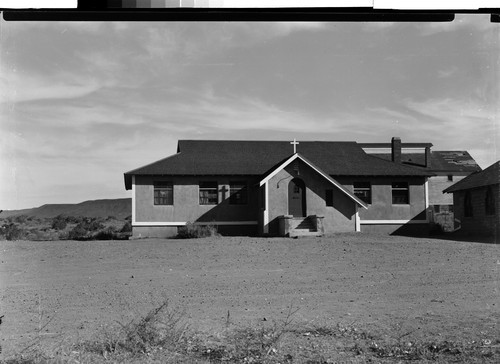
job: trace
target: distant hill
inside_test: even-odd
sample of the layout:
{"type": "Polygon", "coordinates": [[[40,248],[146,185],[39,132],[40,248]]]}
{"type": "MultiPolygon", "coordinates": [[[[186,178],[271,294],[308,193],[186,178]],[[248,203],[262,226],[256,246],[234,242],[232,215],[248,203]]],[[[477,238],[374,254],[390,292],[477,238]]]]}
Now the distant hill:
{"type": "Polygon", "coordinates": [[[17,210],[6,210],[0,213],[0,218],[4,218],[12,216],[24,215],[42,218],[51,218],[62,214],[72,216],[99,217],[104,217],[113,216],[119,219],[124,219],[131,215],[131,198],[124,198],[122,199],[112,199],[92,200],[83,202],[76,204],[47,204],[36,208],[17,210]]]}

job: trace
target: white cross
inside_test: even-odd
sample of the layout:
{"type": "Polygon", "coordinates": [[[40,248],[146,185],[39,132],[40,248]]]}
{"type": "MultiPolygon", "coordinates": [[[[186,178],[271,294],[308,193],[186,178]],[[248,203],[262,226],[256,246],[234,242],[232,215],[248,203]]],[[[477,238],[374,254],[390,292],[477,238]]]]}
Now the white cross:
{"type": "Polygon", "coordinates": [[[294,155],[296,152],[296,146],[300,143],[298,142],[297,142],[295,138],[294,138],[293,142],[290,142],[290,144],[292,144],[294,148],[294,155]]]}

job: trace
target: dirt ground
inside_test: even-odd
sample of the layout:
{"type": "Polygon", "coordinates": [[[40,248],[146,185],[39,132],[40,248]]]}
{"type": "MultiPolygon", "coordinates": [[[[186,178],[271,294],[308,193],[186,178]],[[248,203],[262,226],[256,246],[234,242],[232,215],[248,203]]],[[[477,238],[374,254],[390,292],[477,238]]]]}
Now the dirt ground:
{"type": "Polygon", "coordinates": [[[354,323],[362,327],[415,336],[449,338],[471,335],[499,337],[500,329],[500,257],[498,245],[484,243],[357,234],[344,234],[330,237],[301,239],[230,237],[189,240],[169,240],[155,239],[128,241],[100,241],[0,242],[0,316],[5,315],[0,327],[2,355],[8,355],[21,348],[38,334],[48,340],[63,337],[81,338],[90,337],[104,326],[119,321],[124,322],[134,315],[141,315],[167,297],[172,306],[184,309],[192,326],[205,331],[218,330],[229,319],[231,323],[249,325],[265,320],[283,319],[290,306],[296,308],[295,321],[321,323],[354,323]]]}

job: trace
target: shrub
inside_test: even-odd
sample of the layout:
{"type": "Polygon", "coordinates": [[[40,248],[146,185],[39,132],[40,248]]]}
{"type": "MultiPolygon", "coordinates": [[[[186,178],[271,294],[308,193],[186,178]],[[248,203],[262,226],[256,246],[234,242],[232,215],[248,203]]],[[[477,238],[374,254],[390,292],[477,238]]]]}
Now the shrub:
{"type": "Polygon", "coordinates": [[[92,236],[92,239],[99,240],[112,240],[117,238],[116,229],[112,227],[108,227],[108,228],[102,230],[98,232],[92,236]]]}
{"type": "Polygon", "coordinates": [[[19,215],[14,217],[13,216],[13,221],[19,224],[23,224],[27,222],[28,220],[28,216],[26,215],[19,215]]]}
{"type": "Polygon", "coordinates": [[[178,231],[177,238],[183,239],[198,238],[218,236],[217,229],[214,225],[197,225],[189,222],[184,226],[179,228],[178,231]]]}
{"type": "Polygon", "coordinates": [[[123,226],[120,231],[120,232],[125,233],[132,232],[132,226],[130,222],[128,220],[123,226]]]}
{"type": "Polygon", "coordinates": [[[26,234],[25,230],[20,228],[14,223],[7,223],[9,224],[4,224],[1,229],[0,234],[5,237],[6,240],[19,240],[23,239],[26,234]]]}
{"type": "Polygon", "coordinates": [[[90,238],[90,235],[88,231],[82,223],[79,224],[69,231],[68,238],[72,240],[86,240],[90,238]]]}
{"type": "Polygon", "coordinates": [[[66,228],[67,224],[66,218],[64,216],[60,215],[59,215],[54,218],[53,217],[51,228],[57,230],[63,230],[66,228]]]}

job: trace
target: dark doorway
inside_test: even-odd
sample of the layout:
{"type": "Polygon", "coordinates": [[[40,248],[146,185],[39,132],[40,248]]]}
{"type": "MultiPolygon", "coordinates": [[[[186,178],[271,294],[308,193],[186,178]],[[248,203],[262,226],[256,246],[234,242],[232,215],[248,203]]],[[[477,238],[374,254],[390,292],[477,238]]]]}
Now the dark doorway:
{"type": "Polygon", "coordinates": [[[289,182],[288,189],[288,205],[289,215],[296,217],[306,217],[306,193],[304,181],[298,178],[294,178],[289,182]]]}

